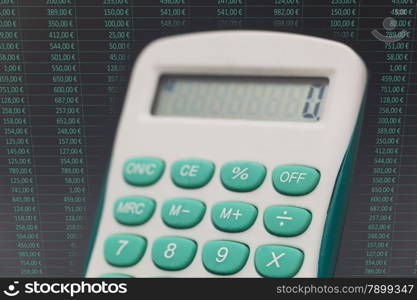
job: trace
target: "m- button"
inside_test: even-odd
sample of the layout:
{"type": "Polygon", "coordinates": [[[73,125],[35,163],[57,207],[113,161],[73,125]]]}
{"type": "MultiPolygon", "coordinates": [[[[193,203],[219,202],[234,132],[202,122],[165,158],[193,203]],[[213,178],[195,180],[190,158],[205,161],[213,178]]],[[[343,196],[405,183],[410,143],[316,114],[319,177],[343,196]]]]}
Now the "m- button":
{"type": "Polygon", "coordinates": [[[161,214],[163,221],[167,226],[180,229],[190,228],[198,224],[204,216],[206,208],[205,204],[199,200],[182,198],[176,198],[165,201],[162,207],[161,214]]]}

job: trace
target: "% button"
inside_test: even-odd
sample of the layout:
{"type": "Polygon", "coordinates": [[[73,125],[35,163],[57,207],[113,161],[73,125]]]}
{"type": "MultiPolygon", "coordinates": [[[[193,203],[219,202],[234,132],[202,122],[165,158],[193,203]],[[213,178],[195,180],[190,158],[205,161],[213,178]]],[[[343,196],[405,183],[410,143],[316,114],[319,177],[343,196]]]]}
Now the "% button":
{"type": "Polygon", "coordinates": [[[241,192],[248,192],[252,191],[256,189],[261,185],[265,178],[266,174],[266,168],[261,164],[253,162],[247,161],[237,161],[224,164],[221,170],[221,181],[224,187],[232,191],[241,192]]]}
{"type": "Polygon", "coordinates": [[[248,168],[241,169],[240,167],[235,167],[234,169],[233,167],[232,174],[233,172],[234,176],[232,176],[232,180],[233,179],[247,180],[249,178],[248,169],[248,168]]]}

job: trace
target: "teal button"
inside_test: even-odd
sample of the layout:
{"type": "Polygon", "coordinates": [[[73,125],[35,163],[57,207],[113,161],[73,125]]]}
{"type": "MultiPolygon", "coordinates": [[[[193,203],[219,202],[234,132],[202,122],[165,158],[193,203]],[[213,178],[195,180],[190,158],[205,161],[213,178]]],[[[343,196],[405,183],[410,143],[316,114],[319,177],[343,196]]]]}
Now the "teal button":
{"type": "Polygon", "coordinates": [[[257,271],[260,275],[264,277],[277,278],[289,278],[295,276],[303,264],[304,256],[303,252],[299,249],[287,246],[273,245],[264,245],[266,246],[261,246],[256,250],[255,257],[255,266],[257,271]]]}
{"type": "Polygon", "coordinates": [[[304,166],[296,165],[286,165],[282,166],[279,166],[275,168],[272,175],[273,185],[277,192],[287,195],[294,196],[298,196],[305,195],[313,191],[317,185],[320,179],[320,174],[318,170],[313,168],[304,166]]]}
{"type": "Polygon", "coordinates": [[[101,278],[132,278],[134,277],[129,275],[123,274],[104,274],[99,277],[101,278]]]}
{"type": "Polygon", "coordinates": [[[252,191],[256,189],[261,185],[265,178],[266,170],[264,166],[258,163],[246,161],[227,162],[221,169],[221,181],[225,188],[233,191],[240,192],[247,192],[252,191]]]}
{"type": "Polygon", "coordinates": [[[206,185],[211,179],[213,175],[215,168],[213,163],[207,160],[189,159],[185,160],[181,160],[174,163],[171,170],[171,177],[175,185],[182,188],[191,189],[200,188],[206,185]]]}
{"type": "Polygon", "coordinates": [[[222,231],[229,232],[241,232],[247,230],[254,222],[257,216],[257,208],[250,204],[239,202],[229,201],[231,202],[224,202],[218,203],[213,206],[212,211],[211,217],[213,223],[216,228],[222,231]]]}
{"type": "Polygon", "coordinates": [[[190,228],[198,224],[204,216],[206,207],[204,203],[198,200],[189,199],[181,198],[178,198],[165,201],[162,207],[161,214],[163,220],[166,225],[175,228],[181,229],[190,228]]]}
{"type": "Polygon", "coordinates": [[[176,237],[161,237],[154,242],[152,249],[152,259],[155,265],[160,268],[166,270],[170,270],[174,271],[183,269],[189,266],[189,265],[193,260],[195,256],[197,248],[197,244],[192,240],[186,238],[176,237]]]}
{"type": "Polygon", "coordinates": [[[141,157],[137,158],[133,158],[126,161],[123,168],[123,175],[126,182],[132,185],[139,186],[148,186],[153,184],[157,182],[161,177],[164,171],[165,167],[165,163],[161,160],[156,158],[146,157],[141,157]]]}
{"type": "Polygon", "coordinates": [[[230,275],[239,272],[243,268],[247,261],[249,254],[249,248],[244,244],[232,241],[220,241],[211,241],[205,244],[203,248],[202,255],[203,264],[206,269],[210,272],[215,274],[224,275],[230,275]]]}
{"type": "Polygon", "coordinates": [[[301,208],[289,206],[274,206],[266,209],[264,216],[264,225],[268,232],[274,235],[288,237],[296,236],[302,233],[307,229],[311,222],[312,216],[308,210],[301,208]]]}
{"type": "Polygon", "coordinates": [[[122,224],[127,225],[140,225],[146,223],[152,216],[155,210],[155,201],[151,199],[146,197],[134,196],[129,196],[120,198],[115,202],[114,207],[114,216],[117,221],[122,224]]]}
{"type": "Polygon", "coordinates": [[[145,252],[147,244],[146,240],[142,237],[137,235],[129,234],[114,234],[107,238],[104,245],[104,256],[107,262],[112,265],[120,267],[126,267],[131,266],[139,262],[143,256],[145,252]]]}

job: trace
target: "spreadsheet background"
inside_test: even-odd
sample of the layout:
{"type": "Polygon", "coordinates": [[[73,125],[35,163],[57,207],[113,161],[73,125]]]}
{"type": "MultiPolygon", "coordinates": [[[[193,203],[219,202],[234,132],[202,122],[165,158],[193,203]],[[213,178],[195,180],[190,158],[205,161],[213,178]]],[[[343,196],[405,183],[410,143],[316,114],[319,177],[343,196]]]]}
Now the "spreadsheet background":
{"type": "Polygon", "coordinates": [[[0,277],[51,276],[76,277],[82,274],[117,123],[133,62],[145,45],[159,37],[188,32],[227,29],[253,29],[293,32],[339,40],[357,51],[367,64],[370,73],[364,120],[344,232],[336,270],[336,276],[417,276],[417,129],[416,0],[136,0],[0,0],[0,277]]]}

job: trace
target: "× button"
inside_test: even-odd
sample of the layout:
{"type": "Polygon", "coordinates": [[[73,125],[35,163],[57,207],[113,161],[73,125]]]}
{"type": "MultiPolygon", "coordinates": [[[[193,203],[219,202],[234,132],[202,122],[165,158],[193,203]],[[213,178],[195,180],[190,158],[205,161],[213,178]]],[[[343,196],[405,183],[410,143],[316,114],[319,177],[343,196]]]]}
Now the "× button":
{"type": "Polygon", "coordinates": [[[296,248],[287,246],[275,245],[265,245],[260,247],[256,250],[255,257],[255,266],[257,271],[260,275],[264,277],[277,278],[289,278],[294,276],[297,274],[303,263],[304,255],[302,251],[296,248]]]}

